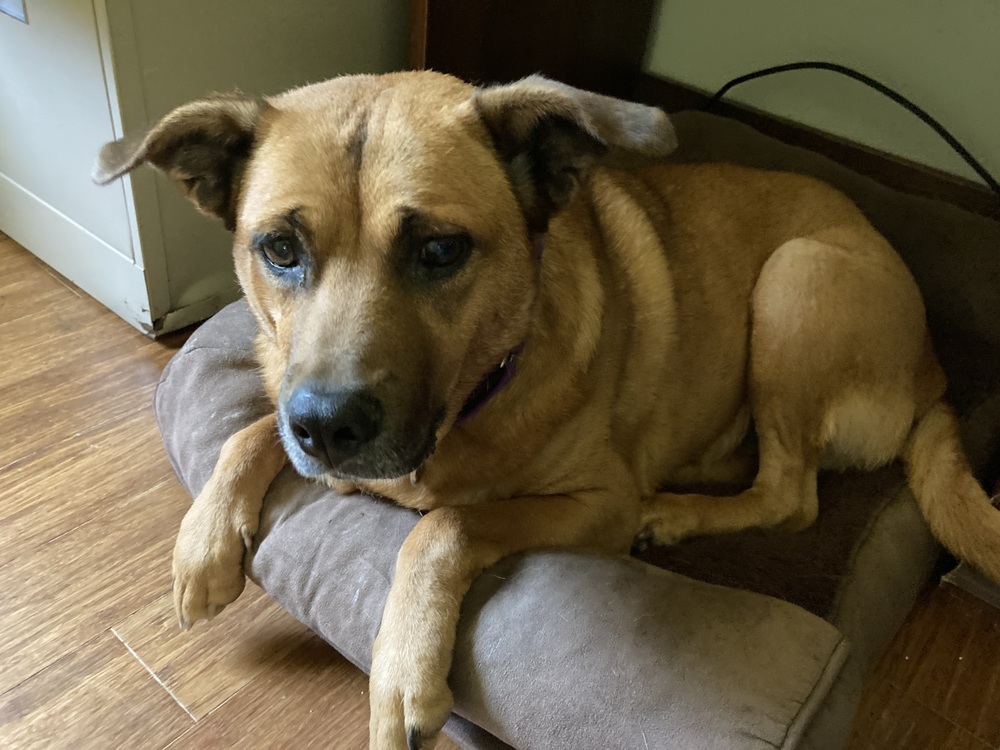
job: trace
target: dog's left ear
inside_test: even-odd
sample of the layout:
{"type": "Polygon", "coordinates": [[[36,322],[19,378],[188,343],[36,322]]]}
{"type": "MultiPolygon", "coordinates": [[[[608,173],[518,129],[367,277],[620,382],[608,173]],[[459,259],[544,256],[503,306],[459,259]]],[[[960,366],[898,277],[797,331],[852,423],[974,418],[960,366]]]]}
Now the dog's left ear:
{"type": "Polygon", "coordinates": [[[634,164],[660,159],[671,153],[677,146],[676,134],[666,114],[658,109],[584,91],[535,75],[512,84],[477,89],[472,102],[492,136],[532,231],[545,231],[550,217],[569,203],[589,167],[599,160],[610,165],[634,164]]]}

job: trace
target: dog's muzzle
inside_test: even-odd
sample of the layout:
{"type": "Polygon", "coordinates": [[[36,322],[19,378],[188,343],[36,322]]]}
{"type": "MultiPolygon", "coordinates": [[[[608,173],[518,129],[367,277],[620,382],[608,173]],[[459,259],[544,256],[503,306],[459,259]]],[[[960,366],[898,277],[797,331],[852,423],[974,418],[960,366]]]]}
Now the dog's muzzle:
{"type": "Polygon", "coordinates": [[[330,388],[319,384],[305,383],[296,387],[279,410],[279,430],[293,464],[301,475],[315,477],[329,473],[346,479],[388,479],[406,475],[418,468],[434,448],[434,424],[428,425],[429,430],[390,430],[383,402],[368,388],[330,388]]]}

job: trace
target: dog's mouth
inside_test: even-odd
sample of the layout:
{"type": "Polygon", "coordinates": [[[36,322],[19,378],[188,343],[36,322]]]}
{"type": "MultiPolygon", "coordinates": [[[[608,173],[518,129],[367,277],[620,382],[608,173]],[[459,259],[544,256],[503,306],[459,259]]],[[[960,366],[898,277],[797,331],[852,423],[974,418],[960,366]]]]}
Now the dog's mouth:
{"type": "Polygon", "coordinates": [[[421,420],[421,425],[406,429],[385,431],[351,455],[344,457],[336,456],[331,452],[304,449],[301,435],[296,435],[287,417],[279,411],[279,434],[290,461],[298,473],[307,478],[318,479],[329,477],[347,481],[377,480],[386,481],[415,475],[435,451],[439,430],[445,414],[445,409],[437,409],[430,420],[421,420]]]}

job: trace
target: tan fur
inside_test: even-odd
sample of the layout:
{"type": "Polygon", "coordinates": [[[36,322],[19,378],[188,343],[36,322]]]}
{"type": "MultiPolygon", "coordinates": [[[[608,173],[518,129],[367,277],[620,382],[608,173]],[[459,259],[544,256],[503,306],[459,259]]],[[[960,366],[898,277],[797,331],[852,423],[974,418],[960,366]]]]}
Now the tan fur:
{"type": "MultiPolygon", "coordinates": [[[[964,462],[950,410],[941,402],[945,384],[929,343],[919,291],[901,260],[846,197],[809,178],[722,165],[674,165],[656,160],[672,147],[672,131],[661,113],[538,79],[481,91],[443,75],[415,73],[339,79],[290,92],[256,108],[241,107],[235,125],[254,142],[250,154],[225,154],[236,204],[234,250],[239,277],[260,326],[258,354],[269,394],[280,411],[230,439],[208,484],[182,525],[174,558],[177,610],[183,624],[210,617],[240,593],[242,550],[256,527],[265,488],[286,460],[275,434],[288,393],[304,381],[369,386],[399,423],[425,429],[440,406],[434,453],[411,475],[359,480],[329,472],[322,477],[339,491],[362,490],[426,512],[403,545],[375,647],[371,679],[371,746],[382,749],[415,746],[437,733],[452,706],[447,680],[461,599],[478,573],[508,554],[551,546],[626,552],[638,533],[664,544],[695,534],[774,526],[803,527],[816,518],[816,474],[821,465],[876,466],[904,453],[920,505],[943,542],[1000,578],[1000,525],[964,462]],[[476,242],[475,254],[447,284],[422,288],[400,279],[397,235],[402,207],[417,208],[438,227],[466,229],[476,242]],[[249,245],[293,208],[307,229],[315,274],[303,289],[276,283],[249,245]],[[662,486],[737,478],[748,464],[740,447],[751,416],[759,438],[759,468],[751,487],[733,498],[660,492],[662,486]],[[482,378],[522,341],[517,376],[470,420],[456,425],[458,412],[482,378]],[[549,182],[542,185],[524,144],[551,135],[549,182]],[[544,232],[544,257],[536,268],[532,234],[544,232]]],[[[184,145],[169,135],[144,140],[168,174],[184,145]]],[[[143,153],[118,146],[101,170],[107,179],[142,162],[143,153]]],[[[184,116],[172,115],[161,132],[183,130],[184,116]]],[[[201,128],[207,107],[195,106],[201,128]]]]}

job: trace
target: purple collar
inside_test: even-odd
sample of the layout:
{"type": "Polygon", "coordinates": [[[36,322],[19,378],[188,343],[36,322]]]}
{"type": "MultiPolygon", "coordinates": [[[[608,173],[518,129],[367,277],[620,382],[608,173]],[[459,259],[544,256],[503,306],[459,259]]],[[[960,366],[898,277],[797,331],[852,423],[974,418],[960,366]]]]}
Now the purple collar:
{"type": "MultiPolygon", "coordinates": [[[[507,353],[498,365],[484,377],[470,395],[460,411],[455,424],[460,425],[476,414],[482,408],[513,379],[517,371],[517,360],[526,345],[523,341],[507,353]]],[[[533,243],[536,265],[540,271],[541,261],[544,248],[544,234],[539,234],[534,239],[533,243]]]]}
{"type": "Polygon", "coordinates": [[[517,358],[525,346],[523,342],[508,353],[495,369],[487,374],[471,394],[460,411],[455,424],[462,424],[474,415],[514,378],[516,374],[517,358]]]}

